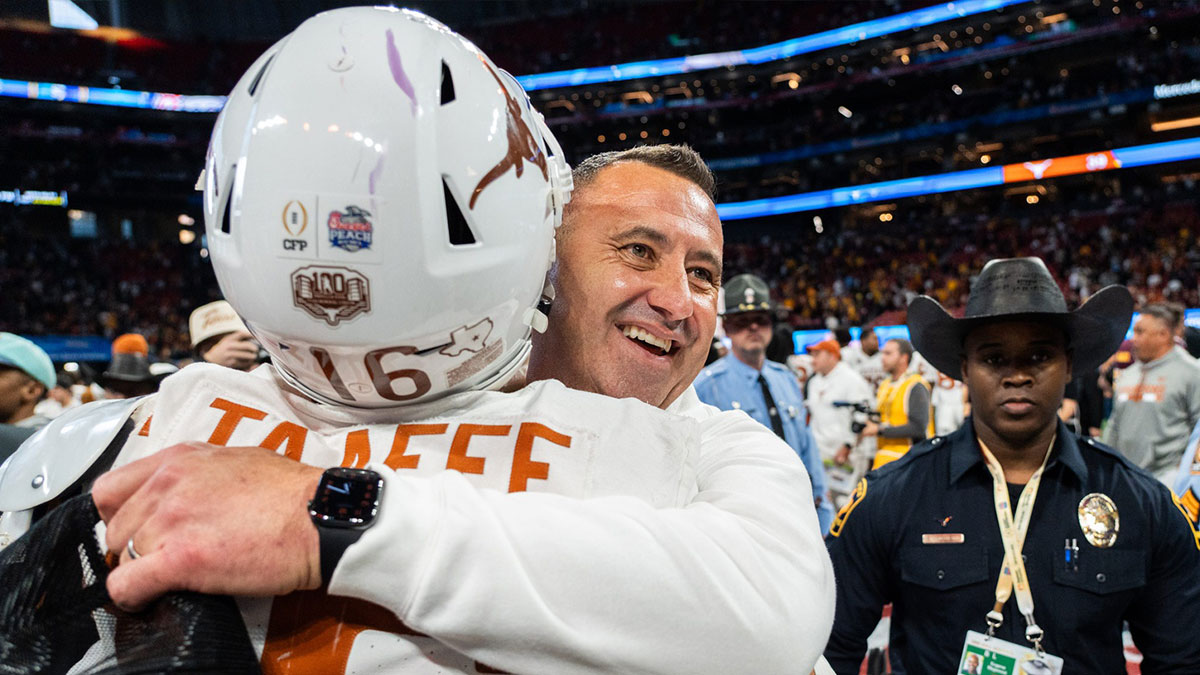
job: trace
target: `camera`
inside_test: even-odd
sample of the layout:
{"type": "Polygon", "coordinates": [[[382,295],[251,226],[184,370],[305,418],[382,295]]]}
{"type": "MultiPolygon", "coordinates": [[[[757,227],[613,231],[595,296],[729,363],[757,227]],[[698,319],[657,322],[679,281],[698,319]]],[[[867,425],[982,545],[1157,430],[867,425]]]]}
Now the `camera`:
{"type": "Polygon", "coordinates": [[[861,432],[865,429],[867,421],[879,422],[881,419],[880,414],[872,408],[869,404],[861,402],[837,401],[833,401],[832,406],[842,408],[848,407],[852,409],[852,414],[851,431],[857,434],[861,432]]]}

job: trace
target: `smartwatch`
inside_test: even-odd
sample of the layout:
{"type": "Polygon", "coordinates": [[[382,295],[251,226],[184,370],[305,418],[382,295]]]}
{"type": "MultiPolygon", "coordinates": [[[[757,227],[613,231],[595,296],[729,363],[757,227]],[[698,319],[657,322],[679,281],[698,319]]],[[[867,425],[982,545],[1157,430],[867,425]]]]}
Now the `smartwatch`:
{"type": "Polygon", "coordinates": [[[313,499],[309,503],[309,514],[318,531],[321,574],[323,583],[327,586],[340,559],[348,547],[359,539],[364,531],[374,523],[379,510],[384,482],[381,475],[371,470],[340,467],[325,469],[313,499]]]}

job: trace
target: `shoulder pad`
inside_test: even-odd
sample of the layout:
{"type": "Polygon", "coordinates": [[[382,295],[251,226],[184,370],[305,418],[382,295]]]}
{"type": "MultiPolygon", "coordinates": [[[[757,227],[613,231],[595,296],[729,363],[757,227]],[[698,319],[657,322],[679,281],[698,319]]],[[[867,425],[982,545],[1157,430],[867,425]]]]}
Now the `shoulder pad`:
{"type": "Polygon", "coordinates": [[[24,442],[17,451],[0,466],[0,512],[26,510],[55,498],[74,483],[97,461],[121,430],[125,422],[144,400],[139,398],[95,402],[71,409],[53,420],[24,442]]]}

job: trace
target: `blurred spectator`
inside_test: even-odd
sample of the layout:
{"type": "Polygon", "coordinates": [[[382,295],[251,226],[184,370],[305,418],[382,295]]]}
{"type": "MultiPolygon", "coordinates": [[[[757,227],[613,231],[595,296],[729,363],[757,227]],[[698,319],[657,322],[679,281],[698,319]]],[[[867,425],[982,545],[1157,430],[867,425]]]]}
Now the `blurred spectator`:
{"type": "Polygon", "coordinates": [[[50,358],[42,349],[29,340],[10,333],[0,332],[0,463],[13,452],[23,440],[50,420],[35,413],[35,406],[55,384],[54,368],[50,358]]]}
{"type": "Polygon", "coordinates": [[[189,334],[196,357],[203,361],[243,371],[250,371],[259,361],[260,347],[230,304],[224,300],[218,300],[199,307],[193,311],[189,319],[189,334]]]}
{"type": "Polygon", "coordinates": [[[822,533],[826,533],[833,518],[832,504],[828,498],[823,467],[819,451],[807,426],[803,395],[796,378],[786,366],[766,359],[766,349],[772,338],[772,304],[769,298],[769,288],[763,280],[752,275],[739,275],[724,284],[723,325],[732,347],[729,355],[704,368],[694,382],[694,387],[701,401],[724,410],[742,410],[788,443],[803,461],[810,475],[813,494],[822,533]]]}
{"type": "Polygon", "coordinates": [[[858,346],[852,343],[842,348],[842,360],[864,378],[874,391],[887,375],[882,364],[882,357],[879,351],[878,338],[873,327],[864,327],[861,332],[858,346]]]}
{"type": "Polygon", "coordinates": [[[903,456],[913,445],[932,434],[930,395],[930,385],[919,374],[909,371],[914,351],[911,343],[906,339],[895,338],[887,341],[881,352],[884,369],[890,376],[879,386],[876,397],[881,422],[868,421],[862,432],[863,436],[876,436],[877,448],[871,469],[876,469],[903,456]]]}
{"type": "Polygon", "coordinates": [[[1121,450],[1132,462],[1149,471],[1166,484],[1171,485],[1191,431],[1200,419],[1200,365],[1175,344],[1175,313],[1165,305],[1154,304],[1144,307],[1134,325],[1133,350],[1134,362],[1117,374],[1114,383],[1113,410],[1104,434],[1105,443],[1121,450]]]}
{"type": "Polygon", "coordinates": [[[1186,309],[1183,304],[1176,302],[1165,302],[1161,304],[1170,312],[1172,319],[1172,333],[1174,344],[1174,349],[1187,357],[1194,359],[1196,358],[1189,352],[1186,336],[1186,332],[1185,317],[1186,309]]]}
{"type": "Polygon", "coordinates": [[[66,410],[81,403],[75,398],[71,390],[75,380],[65,372],[59,371],[56,375],[55,386],[50,389],[45,399],[38,403],[34,412],[49,419],[53,419],[60,415],[66,410]]]}
{"type": "Polygon", "coordinates": [[[861,376],[841,360],[841,348],[835,340],[826,340],[807,348],[812,357],[814,373],[808,380],[806,401],[810,417],[810,427],[825,466],[832,498],[838,504],[851,494],[857,479],[866,465],[866,459],[852,454],[857,445],[857,434],[852,428],[854,417],[853,403],[871,407],[874,392],[861,376]]]}
{"type": "Polygon", "coordinates": [[[144,336],[137,334],[123,334],[113,341],[112,358],[107,369],[96,379],[104,387],[107,398],[130,398],[155,393],[159,383],[169,372],[152,372],[148,356],[148,345],[144,336]]]}
{"type": "Polygon", "coordinates": [[[960,380],[940,372],[918,352],[914,352],[909,371],[919,374],[931,387],[930,401],[932,413],[934,435],[944,436],[954,432],[961,426],[969,412],[968,398],[965,384],[960,380]]]}
{"type": "Polygon", "coordinates": [[[35,414],[34,409],[38,403],[56,383],[54,366],[49,356],[33,342],[11,333],[0,333],[0,423],[37,428],[47,423],[49,419],[35,414]]]}

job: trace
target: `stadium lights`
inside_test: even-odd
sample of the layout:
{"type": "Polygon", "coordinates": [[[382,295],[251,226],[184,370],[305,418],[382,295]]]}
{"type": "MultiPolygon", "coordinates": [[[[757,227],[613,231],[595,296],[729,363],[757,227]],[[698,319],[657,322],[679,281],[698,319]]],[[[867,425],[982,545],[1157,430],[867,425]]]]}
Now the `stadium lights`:
{"type": "Polygon", "coordinates": [[[844,106],[840,106],[837,108],[837,112],[847,119],[851,118],[853,114],[851,110],[844,106]]]}
{"type": "Polygon", "coordinates": [[[1200,158],[1200,136],[1176,141],[1121,148],[1085,154],[881,182],[831,189],[772,198],[717,204],[718,216],[725,221],[810,211],[848,205],[869,203],[906,197],[935,194],[1121,168],[1130,168],[1200,158]]]}
{"type": "MultiPolygon", "coordinates": [[[[520,76],[516,78],[527,91],[612,82],[648,77],[659,77],[722,68],[767,63],[849,44],[872,38],[1001,9],[1028,0],[963,0],[923,8],[746,50],[723,52],[520,76]]],[[[217,113],[225,103],[225,96],[198,96],[0,79],[0,97],[5,97],[194,113],[217,113]]],[[[904,54],[900,59],[907,64],[910,60],[904,54]]]]}
{"type": "Polygon", "coordinates": [[[751,49],[628,63],[520,76],[516,78],[527,91],[550,88],[612,82],[648,77],[657,77],[731,66],[752,65],[781,60],[890,34],[1005,8],[1026,0],[967,0],[946,3],[854,24],[802,37],[751,49]]]}

